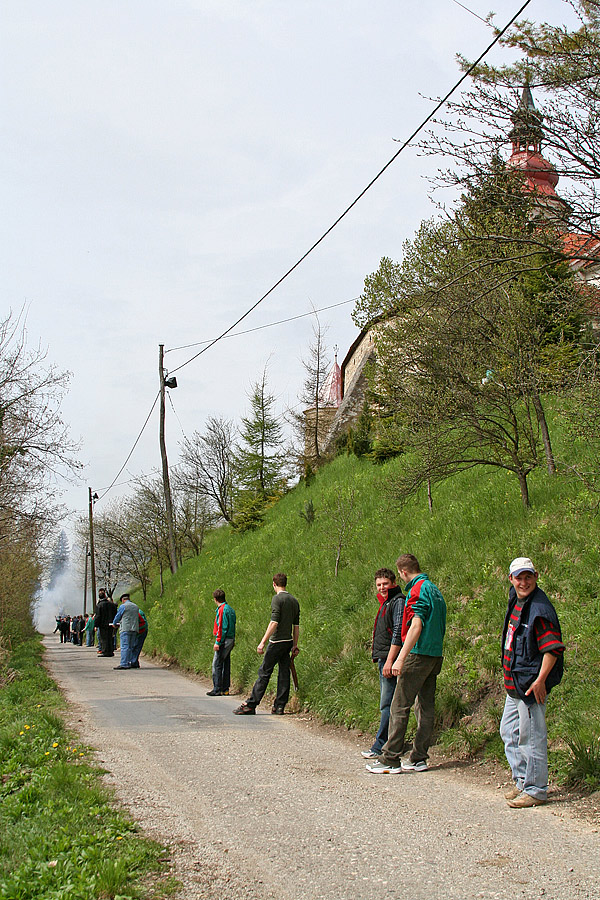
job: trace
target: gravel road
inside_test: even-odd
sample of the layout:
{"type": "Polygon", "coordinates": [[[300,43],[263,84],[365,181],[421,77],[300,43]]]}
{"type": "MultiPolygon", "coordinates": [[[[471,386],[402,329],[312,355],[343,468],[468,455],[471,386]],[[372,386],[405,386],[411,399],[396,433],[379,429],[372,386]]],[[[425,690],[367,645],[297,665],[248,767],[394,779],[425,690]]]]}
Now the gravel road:
{"type": "Polygon", "coordinates": [[[597,824],[577,820],[560,800],[529,810],[509,810],[496,781],[473,777],[473,768],[446,764],[434,765],[427,773],[378,776],[367,773],[359,751],[369,744],[358,737],[316,728],[300,716],[271,717],[268,703],[253,717],[232,716],[240,697],[206,698],[209,685],[144,661],[139,671],[114,671],[117,660],[97,658],[95,649],[60,645],[55,636],[45,638],[47,664],[70,702],[73,721],[85,743],[95,748],[97,759],[110,773],[108,780],[145,830],[169,847],[176,874],[184,885],[178,900],[201,898],[269,900],[448,900],[597,900],[600,896],[600,837],[597,824]]]}

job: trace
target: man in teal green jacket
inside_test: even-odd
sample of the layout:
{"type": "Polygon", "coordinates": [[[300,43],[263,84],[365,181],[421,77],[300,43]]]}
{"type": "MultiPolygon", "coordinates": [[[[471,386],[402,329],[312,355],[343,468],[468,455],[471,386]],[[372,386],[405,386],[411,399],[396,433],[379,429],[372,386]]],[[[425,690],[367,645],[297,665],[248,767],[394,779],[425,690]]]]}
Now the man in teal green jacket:
{"type": "Polygon", "coordinates": [[[377,761],[367,765],[366,769],[375,774],[396,774],[402,771],[422,772],[427,770],[428,751],[433,733],[436,683],[443,661],[443,643],[446,625],[446,604],[440,591],[421,570],[418,560],[411,554],[403,554],[397,561],[398,572],[406,587],[407,592],[400,636],[394,636],[384,671],[391,665],[391,673],[397,676],[397,684],[391,706],[388,739],[377,761]],[[401,759],[410,711],[414,703],[417,729],[409,759],[401,759]]]}

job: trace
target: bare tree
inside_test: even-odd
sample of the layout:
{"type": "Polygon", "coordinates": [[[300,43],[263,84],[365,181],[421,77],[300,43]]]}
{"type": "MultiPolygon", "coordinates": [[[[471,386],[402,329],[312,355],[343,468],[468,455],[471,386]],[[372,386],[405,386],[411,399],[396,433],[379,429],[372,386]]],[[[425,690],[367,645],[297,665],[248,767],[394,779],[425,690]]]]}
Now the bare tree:
{"type": "Polygon", "coordinates": [[[204,433],[195,432],[191,438],[186,439],[181,448],[181,461],[178,472],[179,484],[185,486],[190,491],[194,490],[214,505],[219,514],[226,522],[232,523],[234,516],[235,478],[235,448],[236,432],[232,421],[215,417],[209,417],[204,433]]]}

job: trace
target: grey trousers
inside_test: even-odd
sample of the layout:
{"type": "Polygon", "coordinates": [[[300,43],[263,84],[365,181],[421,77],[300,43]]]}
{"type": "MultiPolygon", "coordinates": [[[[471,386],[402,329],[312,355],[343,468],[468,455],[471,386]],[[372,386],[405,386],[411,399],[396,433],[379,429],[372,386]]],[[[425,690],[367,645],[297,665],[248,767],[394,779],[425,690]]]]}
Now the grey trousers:
{"type": "Polygon", "coordinates": [[[407,658],[399,677],[391,706],[387,740],[381,752],[380,760],[388,765],[393,763],[398,764],[401,759],[410,712],[414,703],[417,728],[410,756],[411,763],[427,760],[434,724],[436,679],[442,668],[443,657],[435,657],[412,653],[407,658]]]}

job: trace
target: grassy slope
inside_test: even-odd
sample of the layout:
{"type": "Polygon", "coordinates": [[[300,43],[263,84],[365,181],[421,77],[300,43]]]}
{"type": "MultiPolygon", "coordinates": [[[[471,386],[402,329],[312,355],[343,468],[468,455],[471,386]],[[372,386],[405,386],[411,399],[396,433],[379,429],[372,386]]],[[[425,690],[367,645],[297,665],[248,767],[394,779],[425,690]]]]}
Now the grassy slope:
{"type": "Polygon", "coordinates": [[[326,720],[370,730],[378,720],[378,690],[369,652],[372,623],[376,609],[371,574],[382,565],[392,567],[399,552],[415,552],[427,574],[440,586],[449,606],[446,660],[437,691],[440,725],[458,724],[446,739],[473,749],[484,731],[494,732],[503,698],[500,688],[499,643],[508,586],[506,574],[511,557],[530,555],[541,572],[540,583],[556,604],[568,648],[566,676],[550,702],[550,734],[556,738],[566,733],[571,719],[586,720],[599,710],[600,627],[598,518],[581,508],[578,483],[536,472],[531,478],[532,511],[522,509],[516,479],[506,473],[472,470],[442,485],[435,491],[433,516],[421,496],[399,511],[389,506],[388,487],[400,460],[379,467],[351,457],[339,458],[322,470],[310,485],[300,485],[268,513],[262,529],[242,536],[223,528],[211,536],[201,557],[186,562],[176,577],[168,582],[162,599],[153,591],[149,599],[150,631],[145,648],[176,659],[184,666],[209,676],[212,653],[213,588],[222,587],[238,614],[238,636],[232,664],[234,685],[245,691],[254,681],[258,664],[255,648],[268,622],[272,573],[287,571],[290,589],[301,601],[300,703],[326,720]],[[356,527],[344,548],[339,578],[334,577],[336,530],[330,514],[340,490],[355,489],[357,514],[356,527]],[[307,500],[312,499],[318,517],[310,528],[299,514],[307,500]],[[460,718],[475,712],[471,721],[460,718]]]}

